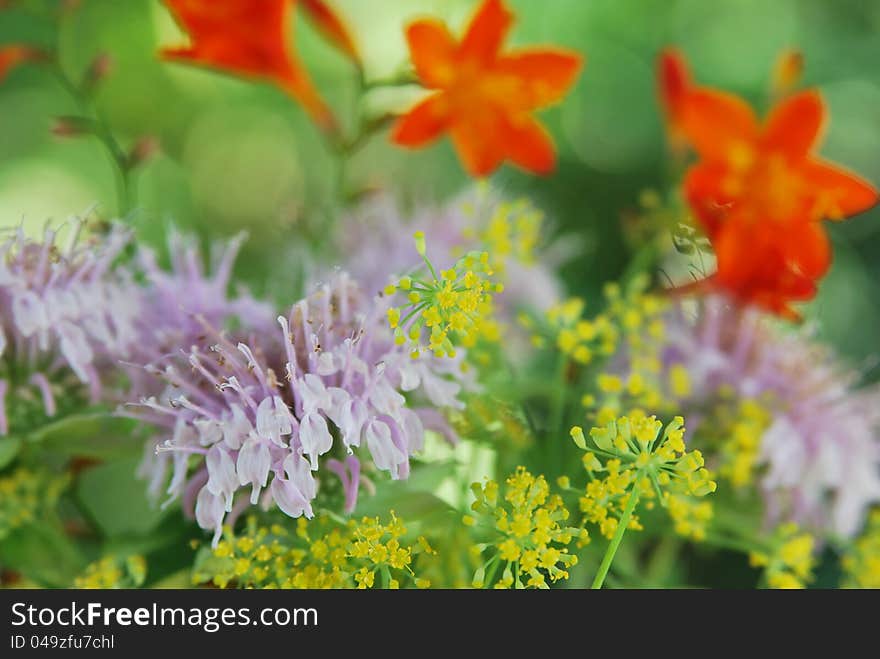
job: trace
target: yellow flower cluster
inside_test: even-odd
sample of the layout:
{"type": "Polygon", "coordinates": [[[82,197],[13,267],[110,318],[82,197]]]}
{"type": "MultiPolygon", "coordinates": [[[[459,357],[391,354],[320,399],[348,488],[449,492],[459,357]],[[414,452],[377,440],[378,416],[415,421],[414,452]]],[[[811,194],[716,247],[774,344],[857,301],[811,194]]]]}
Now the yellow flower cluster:
{"type": "MultiPolygon", "coordinates": [[[[544,214],[525,197],[514,200],[502,200],[494,206],[484,229],[468,227],[463,230],[462,236],[466,241],[478,243],[493,256],[493,265],[497,272],[503,273],[507,259],[512,258],[524,264],[531,264],[535,262],[535,252],[543,232],[544,214]]],[[[473,215],[477,212],[472,204],[466,204],[462,209],[466,215],[473,215]]]]}
{"type": "Polygon", "coordinates": [[[58,499],[69,483],[68,477],[51,476],[47,473],[31,470],[25,467],[19,467],[0,479],[0,540],[15,529],[37,520],[55,508],[58,499]]]}
{"type": "Polygon", "coordinates": [[[605,309],[590,319],[584,318],[585,302],[579,298],[571,298],[549,309],[542,323],[521,314],[518,322],[533,332],[532,341],[539,348],[551,343],[574,364],[587,365],[616,354],[625,354],[628,361],[628,375],[600,371],[596,383],[600,396],[585,395],[581,403],[591,411],[601,425],[635,408],[659,409],[668,397],[664,395],[668,388],[681,395],[689,393],[690,384],[687,372],[679,364],[665,373],[660,357],[665,333],[664,315],[669,305],[662,297],[646,293],[647,281],[643,278],[636,278],[624,288],[612,283],[604,288],[605,309]],[[665,374],[670,383],[662,381],[665,374]]]}
{"type": "Polygon", "coordinates": [[[589,541],[587,530],[563,526],[569,515],[559,495],[552,494],[544,476],[535,477],[522,466],[505,481],[503,497],[498,483],[492,480],[471,485],[475,500],[471,507],[475,514],[464,517],[465,524],[492,533],[493,539],[474,545],[480,555],[491,554],[488,559],[475,573],[473,585],[479,588],[492,585],[496,588],[548,588],[547,577],[552,582],[569,578],[568,568],[576,564],[577,556],[569,554],[567,546],[576,538],[583,545],[589,541]],[[500,567],[502,575],[495,580],[500,567]]]}
{"type": "Polygon", "coordinates": [[[843,585],[848,588],[856,588],[875,589],[880,588],[880,509],[874,509],[870,514],[866,528],[862,535],[854,541],[845,553],[842,559],[842,564],[845,574],[843,585]]]}
{"type": "Polygon", "coordinates": [[[101,558],[87,566],[82,575],[76,578],[73,586],[78,589],[120,589],[140,587],[145,582],[147,571],[147,565],[143,556],[139,555],[120,556],[110,555],[101,558]]]}
{"type": "MultiPolygon", "coordinates": [[[[611,355],[616,349],[619,336],[618,330],[605,315],[600,315],[591,320],[583,319],[584,300],[580,298],[571,298],[550,308],[546,313],[546,319],[551,333],[555,338],[556,347],[564,354],[576,363],[584,365],[591,363],[597,354],[603,356],[611,355]]],[[[544,342],[543,337],[537,336],[532,339],[534,344],[540,347],[544,342]]],[[[529,325],[527,318],[522,318],[520,322],[529,325]]]]}
{"type": "Polygon", "coordinates": [[[595,408],[596,423],[603,426],[618,416],[639,409],[662,409],[668,412],[670,397],[667,392],[679,392],[675,397],[682,397],[690,392],[690,378],[682,365],[673,365],[665,372],[661,356],[666,330],[663,316],[669,304],[660,297],[645,292],[647,281],[638,277],[624,290],[615,284],[606,285],[605,295],[607,302],[605,314],[610,324],[618,331],[620,336],[618,350],[626,353],[629,368],[626,375],[605,372],[598,375],[596,385],[601,395],[598,401],[589,398],[584,401],[585,407],[595,408]]]}
{"type": "Polygon", "coordinates": [[[395,340],[400,346],[409,343],[413,346],[412,357],[417,358],[422,347],[424,329],[428,332],[427,348],[437,356],[455,357],[455,345],[473,347],[480,338],[492,341],[501,337],[497,322],[492,319],[492,295],[503,290],[503,285],[492,281],[493,270],[489,262],[489,252],[469,252],[456,262],[453,267],[438,274],[427,256],[423,232],[416,232],[415,237],[417,250],[427,266],[430,277],[407,276],[386,287],[385,294],[390,296],[400,292],[406,295],[407,303],[388,309],[388,321],[395,334],[395,340]]]}
{"type": "Polygon", "coordinates": [[[423,536],[419,536],[415,545],[409,546],[401,543],[400,539],[406,534],[406,529],[391,510],[391,521],[386,525],[381,524],[378,518],[365,517],[358,523],[348,522],[353,540],[349,547],[349,557],[363,565],[353,576],[360,589],[373,587],[376,574],[380,574],[384,587],[393,589],[400,588],[400,581],[392,575],[391,570],[395,570],[395,575],[405,571],[404,577],[409,576],[417,588],[429,588],[431,583],[424,579],[417,578],[411,566],[414,554],[422,553],[432,555],[437,553],[423,536]]]}
{"type": "MultiPolygon", "coordinates": [[[[595,427],[589,432],[594,448],[588,448],[585,435],[580,427],[572,428],[571,435],[576,445],[584,451],[583,461],[589,480],[579,503],[587,522],[597,524],[603,536],[613,538],[622,519],[627,518],[627,529],[641,529],[638,518],[632,514],[631,497],[644,498],[649,509],[656,497],[664,507],[669,507],[672,495],[702,497],[715,491],[716,487],[699,451],[686,452],[684,441],[684,420],[677,416],[661,434],[664,425],[653,416],[634,413],[609,422],[603,428],[595,427]],[[630,515],[625,513],[629,505],[630,515]]],[[[684,507],[681,499],[676,497],[670,514],[683,531],[687,522],[688,535],[700,534],[696,522],[705,523],[711,516],[711,509],[702,508],[698,511],[684,507]]]]}
{"type": "Polygon", "coordinates": [[[800,530],[796,523],[787,523],[779,527],[774,534],[769,551],[755,551],[750,554],[749,559],[751,566],[763,568],[767,586],[776,589],[797,589],[804,588],[806,583],[812,580],[812,572],[814,565],[813,555],[815,544],[813,536],[800,530]]]}
{"type": "Polygon", "coordinates": [[[293,535],[280,525],[258,526],[254,518],[249,519],[244,533],[236,538],[228,528],[224,538],[204,560],[198,562],[192,579],[196,584],[209,582],[218,587],[317,589],[334,588],[399,588],[403,579],[418,588],[430,587],[429,582],[416,576],[413,566],[414,560],[419,555],[437,554],[425,538],[419,537],[413,545],[402,542],[407,529],[392,510],[389,523],[384,525],[378,518],[365,517],[358,521],[339,522],[327,516],[320,516],[311,521],[300,518],[293,535]]]}
{"type": "Polygon", "coordinates": [[[668,494],[666,511],[673,522],[675,533],[694,541],[699,542],[706,540],[708,526],[714,516],[714,510],[711,502],[680,494],[668,494]]]}
{"type": "Polygon", "coordinates": [[[719,451],[720,459],[719,474],[729,480],[734,487],[745,487],[753,482],[759,454],[761,438],[772,420],[770,410],[758,400],[743,399],[734,407],[732,415],[727,411],[731,406],[723,406],[717,411],[714,426],[718,428],[722,438],[719,451]]]}

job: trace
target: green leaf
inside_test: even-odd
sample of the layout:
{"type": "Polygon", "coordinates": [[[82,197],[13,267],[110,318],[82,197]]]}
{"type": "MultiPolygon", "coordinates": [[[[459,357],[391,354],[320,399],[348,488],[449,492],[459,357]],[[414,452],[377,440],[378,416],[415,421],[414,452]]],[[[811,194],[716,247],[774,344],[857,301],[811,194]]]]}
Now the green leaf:
{"type": "Polygon", "coordinates": [[[44,585],[54,587],[71,587],[74,578],[85,568],[86,561],[75,545],[60,531],[50,526],[38,524],[34,524],[17,529],[4,538],[0,546],[0,563],[4,568],[19,572],[29,579],[44,585]]]}
{"type": "Polygon", "coordinates": [[[355,515],[378,516],[385,522],[389,517],[389,513],[392,509],[404,522],[418,522],[429,523],[433,520],[442,521],[455,514],[455,509],[438,497],[428,492],[408,492],[403,488],[396,487],[401,480],[380,489],[380,493],[373,497],[363,496],[359,500],[355,515]]]}
{"type": "Polygon", "coordinates": [[[152,583],[149,588],[156,589],[188,589],[193,587],[193,571],[188,568],[171,574],[162,579],[152,583]]]}
{"type": "Polygon", "coordinates": [[[90,413],[69,416],[44,426],[30,434],[27,439],[30,443],[38,445],[40,449],[55,454],[106,459],[130,456],[141,452],[141,444],[132,438],[132,432],[136,426],[136,421],[116,416],[110,413],[90,413]]]}
{"type": "Polygon", "coordinates": [[[18,454],[22,445],[21,439],[17,437],[8,437],[0,439],[0,469],[2,469],[12,462],[18,454]]]}
{"type": "Polygon", "coordinates": [[[154,529],[162,519],[166,512],[148,500],[145,482],[135,476],[139,458],[129,458],[108,463],[86,470],[80,476],[77,492],[82,506],[104,533],[109,537],[132,536],[145,535],[154,529]]]}

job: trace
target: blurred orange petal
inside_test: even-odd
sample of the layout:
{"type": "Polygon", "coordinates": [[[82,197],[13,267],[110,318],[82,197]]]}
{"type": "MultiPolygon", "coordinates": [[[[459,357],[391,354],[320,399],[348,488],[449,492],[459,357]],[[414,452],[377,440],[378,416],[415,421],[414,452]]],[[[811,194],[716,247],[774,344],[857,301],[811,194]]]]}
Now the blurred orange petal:
{"type": "Polygon", "coordinates": [[[573,85],[582,67],[583,57],[577,53],[562,49],[543,49],[511,54],[503,57],[499,62],[498,71],[505,73],[509,73],[517,78],[519,82],[517,97],[521,97],[519,102],[524,110],[533,110],[549,106],[561,100],[573,85]]]}
{"type": "Polygon", "coordinates": [[[324,128],[331,128],[334,124],[332,114],[314,87],[308,74],[295,57],[291,37],[292,5],[289,0],[182,0],[163,0],[190,37],[191,46],[163,49],[161,53],[164,58],[213,68],[227,73],[271,81],[295,98],[309,113],[317,124],[324,128]]]}
{"type": "Polygon", "coordinates": [[[689,142],[701,157],[711,160],[729,160],[731,155],[744,146],[748,147],[756,140],[758,133],[758,122],[752,109],[746,102],[734,95],[705,88],[698,88],[684,96],[681,104],[680,125],[689,142]]]}
{"type": "Polygon", "coordinates": [[[742,303],[755,305],[789,319],[797,319],[798,315],[790,306],[790,302],[807,301],[816,295],[816,273],[824,273],[831,259],[827,239],[817,224],[808,225],[797,235],[783,231],[777,227],[745,221],[737,218],[725,226],[714,242],[717,261],[717,272],[712,279],[714,287],[726,293],[742,303]]]}
{"type": "Polygon", "coordinates": [[[302,8],[321,33],[344,54],[359,66],[361,62],[359,51],[349,30],[337,13],[323,0],[297,0],[302,3],[302,8]]]}
{"type": "Polygon", "coordinates": [[[522,124],[507,126],[504,137],[507,148],[507,157],[522,168],[533,173],[540,175],[548,174],[554,170],[556,161],[555,150],[552,139],[546,129],[538,122],[526,116],[522,124]]]}
{"type": "Polygon", "coordinates": [[[398,119],[392,132],[392,140],[399,145],[411,147],[418,147],[433,141],[449,128],[450,118],[446,102],[441,95],[435,94],[422,101],[413,108],[409,112],[398,119]]]}
{"type": "Polygon", "coordinates": [[[878,203],[878,189],[868,182],[843,168],[830,163],[817,160],[808,160],[804,167],[806,180],[813,190],[817,198],[817,216],[833,220],[842,220],[849,216],[864,212],[878,203]]]}
{"type": "Polygon", "coordinates": [[[505,144],[505,137],[499,130],[504,124],[504,116],[487,109],[487,110],[468,120],[455,122],[451,128],[452,139],[457,152],[467,172],[474,177],[485,177],[494,171],[503,161],[507,155],[507,148],[505,144]]]}
{"type": "Polygon", "coordinates": [[[446,86],[453,80],[455,73],[455,60],[457,44],[444,23],[438,20],[428,19],[414,22],[407,27],[406,35],[416,72],[423,84],[429,88],[436,88],[446,86]]]}
{"type": "Polygon", "coordinates": [[[708,236],[713,236],[718,229],[725,216],[729,211],[733,199],[724,191],[724,183],[728,175],[728,169],[725,164],[715,163],[700,163],[691,167],[687,172],[684,183],[684,195],[708,236]]]}
{"type": "Polygon", "coordinates": [[[818,279],[826,274],[831,262],[831,247],[824,228],[817,221],[803,225],[783,242],[787,259],[800,273],[811,279],[818,279]]]}
{"type": "Polygon", "coordinates": [[[674,48],[665,48],[661,53],[658,59],[659,98],[666,111],[676,115],[687,92],[692,88],[691,77],[686,61],[680,51],[674,48]]]}
{"type": "Polygon", "coordinates": [[[487,63],[494,60],[504,41],[514,19],[513,13],[506,8],[501,0],[484,0],[467,27],[465,35],[461,45],[460,55],[465,59],[471,59],[481,63],[487,63]]]}
{"type": "Polygon", "coordinates": [[[804,158],[817,144],[824,125],[826,114],[824,104],[818,91],[808,90],[790,97],[776,105],[766,119],[763,136],[763,145],[765,149],[782,152],[792,159],[804,158]]]}

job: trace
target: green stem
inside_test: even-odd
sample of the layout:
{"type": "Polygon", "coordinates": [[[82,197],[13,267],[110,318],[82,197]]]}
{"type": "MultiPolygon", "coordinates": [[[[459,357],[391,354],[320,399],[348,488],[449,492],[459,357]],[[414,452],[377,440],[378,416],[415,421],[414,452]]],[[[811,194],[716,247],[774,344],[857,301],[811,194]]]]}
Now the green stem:
{"type": "Polygon", "coordinates": [[[77,105],[80,111],[94,121],[94,129],[92,133],[104,147],[114,165],[115,189],[117,200],[117,210],[120,218],[124,218],[131,209],[131,192],[130,169],[127,156],[113,135],[108,125],[89,97],[80,86],[73,82],[64,70],[56,56],[51,63],[51,71],[64,89],[77,105]]]}
{"type": "Polygon", "coordinates": [[[615,555],[621,542],[636,506],[639,498],[638,484],[641,480],[641,473],[639,473],[634,480],[635,484],[623,513],[619,521],[617,529],[613,538],[603,558],[591,587],[593,589],[601,589],[615,555]]]}
{"type": "Polygon", "coordinates": [[[565,375],[568,362],[567,355],[560,351],[557,361],[554,382],[558,388],[554,392],[548,429],[549,441],[551,446],[552,466],[551,473],[560,474],[562,466],[562,449],[567,443],[563,441],[564,434],[563,421],[567,390],[565,384],[565,375]]]}
{"type": "Polygon", "coordinates": [[[501,562],[497,553],[489,561],[486,566],[486,570],[484,580],[484,588],[487,588],[492,582],[499,566],[501,562]]]}

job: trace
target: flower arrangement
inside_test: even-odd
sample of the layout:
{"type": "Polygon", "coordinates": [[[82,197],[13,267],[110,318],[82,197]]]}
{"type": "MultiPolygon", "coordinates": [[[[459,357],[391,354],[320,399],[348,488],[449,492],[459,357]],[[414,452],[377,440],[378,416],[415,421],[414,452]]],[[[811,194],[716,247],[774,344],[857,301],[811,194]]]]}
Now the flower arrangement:
{"type": "MultiPolygon", "coordinates": [[[[140,50],[172,106],[189,84],[217,99],[259,96],[304,143],[314,142],[316,184],[274,188],[273,217],[239,227],[162,220],[167,180],[211,159],[189,160],[199,113],[188,106],[141,125],[106,110],[107,99],[125,89],[128,61],[97,52],[79,74],[66,55],[67,33],[96,18],[87,2],[0,2],[0,13],[39,25],[47,39],[0,44],[0,97],[25,79],[65,95],[53,126],[58,154],[77,141],[113,175],[114,200],[64,222],[9,222],[0,235],[0,585],[89,587],[338,588],[876,587],[880,578],[880,391],[871,367],[860,369],[827,329],[841,326],[820,309],[828,286],[853,274],[831,261],[854,250],[829,223],[874,232],[877,168],[858,175],[819,153],[831,112],[824,85],[799,90],[805,59],[799,51],[782,52],[766,100],[709,87],[713,72],[672,45],[656,53],[656,109],[666,181],[627,187],[632,202],[610,214],[591,205],[590,168],[573,164],[571,104],[595,85],[588,38],[562,45],[516,46],[530,13],[513,0],[473,0],[467,16],[409,15],[395,27],[402,64],[388,76],[378,75],[353,5],[325,0],[164,0],[149,11],[166,29],[154,49],[140,50]],[[433,156],[460,180],[446,195],[431,188],[433,156]],[[380,150],[412,172],[383,171],[380,150]],[[743,581],[732,585],[714,577],[731,565],[743,581]],[[36,542],[49,542],[55,555],[27,551],[36,542]],[[334,75],[346,79],[346,99],[335,92],[334,75]]],[[[258,162],[232,143],[212,172],[258,162]]],[[[878,315],[849,297],[847,325],[870,324],[878,315]]],[[[236,207],[224,179],[209,184],[209,196],[236,207]]],[[[21,212],[1,192],[0,207],[8,219],[21,212]]],[[[287,180],[270,165],[251,179],[287,180]]]]}

